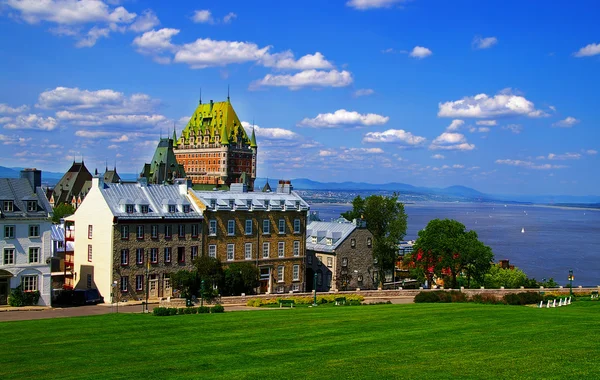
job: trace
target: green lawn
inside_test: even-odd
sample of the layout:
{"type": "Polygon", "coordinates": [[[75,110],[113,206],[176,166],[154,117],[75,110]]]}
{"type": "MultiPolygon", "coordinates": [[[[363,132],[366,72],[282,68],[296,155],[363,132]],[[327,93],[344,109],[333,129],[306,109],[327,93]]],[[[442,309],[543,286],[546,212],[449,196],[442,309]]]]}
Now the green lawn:
{"type": "Polygon", "coordinates": [[[464,304],[424,304],[280,309],[205,315],[189,315],[165,317],[124,314],[74,318],[0,323],[0,378],[137,378],[156,379],[174,377],[187,378],[214,377],[229,378],[395,378],[418,379],[459,378],[600,378],[600,302],[578,302],[567,307],[548,309],[515,306],[464,304]]]}

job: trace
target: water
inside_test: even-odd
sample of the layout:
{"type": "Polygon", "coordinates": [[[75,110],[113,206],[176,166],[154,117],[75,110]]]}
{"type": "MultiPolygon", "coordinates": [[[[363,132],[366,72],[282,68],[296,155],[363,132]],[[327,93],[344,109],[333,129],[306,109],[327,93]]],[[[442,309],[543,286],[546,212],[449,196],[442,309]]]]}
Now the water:
{"type": "MultiPolygon", "coordinates": [[[[431,219],[444,218],[456,219],[465,225],[467,229],[476,230],[481,241],[492,248],[496,260],[507,259],[514,265],[523,270],[528,276],[539,280],[553,278],[559,285],[568,286],[568,272],[571,268],[574,273],[574,285],[595,286],[600,284],[600,210],[589,210],[566,208],[494,204],[424,202],[404,205],[408,217],[407,240],[417,239],[419,230],[423,229],[431,219]]],[[[350,209],[352,205],[332,204],[312,204],[310,210],[319,211],[320,219],[327,221],[339,217],[340,213],[350,209]]]]}

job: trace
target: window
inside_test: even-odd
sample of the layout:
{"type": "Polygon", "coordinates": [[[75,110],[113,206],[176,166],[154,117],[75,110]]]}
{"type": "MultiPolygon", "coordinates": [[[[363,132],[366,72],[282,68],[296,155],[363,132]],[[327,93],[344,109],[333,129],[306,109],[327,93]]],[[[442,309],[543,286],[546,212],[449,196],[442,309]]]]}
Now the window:
{"type": "Polygon", "coordinates": [[[292,287],[292,291],[295,292],[299,292],[300,290],[300,285],[298,284],[293,284],[292,287]]]}
{"type": "Polygon", "coordinates": [[[165,225],[165,238],[166,238],[170,239],[172,236],[172,225],[165,225]]]}
{"type": "Polygon", "coordinates": [[[14,205],[13,201],[4,201],[3,204],[3,211],[6,212],[13,212],[14,210],[14,205]]]}
{"type": "Polygon", "coordinates": [[[212,236],[216,236],[217,234],[217,221],[215,220],[210,220],[209,223],[209,235],[212,236]]]}
{"type": "Polygon", "coordinates": [[[332,267],[333,262],[333,258],[331,257],[327,257],[327,267],[332,267]]]}
{"type": "Polygon", "coordinates": [[[279,219],[278,224],[278,233],[281,234],[285,234],[285,220],[283,219],[279,219]]]}
{"type": "Polygon", "coordinates": [[[348,258],[344,257],[343,259],[342,257],[342,267],[347,267],[348,265],[348,258]]]}
{"type": "Polygon", "coordinates": [[[251,260],[252,258],[252,243],[245,243],[245,259],[247,260],[251,260]]]}
{"type": "Polygon", "coordinates": [[[192,224],[191,227],[191,236],[195,238],[196,237],[198,237],[199,231],[199,225],[197,224],[192,224]]]}
{"type": "Polygon", "coordinates": [[[150,251],[150,261],[152,264],[156,264],[158,261],[158,249],[156,248],[151,248],[150,251]]]}
{"type": "Polygon", "coordinates": [[[144,249],[142,248],[137,248],[136,251],[136,264],[143,264],[144,258],[144,249]]]}
{"type": "Polygon", "coordinates": [[[22,290],[26,292],[30,292],[37,291],[38,289],[38,276],[36,275],[31,275],[27,276],[22,276],[21,279],[22,290]]]}
{"type": "Polygon", "coordinates": [[[5,265],[10,265],[15,263],[14,250],[15,249],[9,248],[5,249],[4,248],[4,252],[3,263],[5,265]]]}
{"type": "Polygon", "coordinates": [[[164,250],[164,262],[166,263],[170,263],[171,261],[171,248],[169,247],[165,247],[164,250]]]}
{"type": "Polygon", "coordinates": [[[294,241],[293,244],[293,256],[298,257],[300,254],[300,241],[294,241]]]}
{"type": "Polygon", "coordinates": [[[13,239],[15,236],[15,226],[11,225],[6,225],[4,228],[4,238],[7,239],[13,239]]]}
{"type": "Polygon", "coordinates": [[[266,220],[263,220],[263,234],[270,234],[270,221],[268,219],[264,219],[266,220]]]}
{"type": "Polygon", "coordinates": [[[351,248],[355,248],[356,246],[356,241],[353,237],[351,240],[351,248]]]}
{"type": "Polygon", "coordinates": [[[183,212],[185,213],[189,213],[190,211],[190,205],[183,205],[183,212]]]}
{"type": "Polygon", "coordinates": [[[40,253],[40,248],[36,247],[32,247],[30,248],[29,249],[29,263],[39,263],[40,258],[39,251],[40,253]]]}
{"type": "Polygon", "coordinates": [[[125,276],[121,277],[121,283],[120,288],[121,292],[127,292],[128,290],[128,276],[125,276]]]}
{"type": "Polygon", "coordinates": [[[181,238],[185,238],[185,225],[181,224],[179,224],[178,227],[178,237],[181,238]]]}
{"type": "Polygon", "coordinates": [[[332,245],[333,243],[333,239],[331,238],[326,238],[326,244],[328,245],[332,245]]]}
{"type": "Polygon", "coordinates": [[[277,269],[277,281],[280,282],[284,282],[284,266],[278,266],[277,269]]]}
{"type": "Polygon", "coordinates": [[[316,256],[318,261],[317,260],[317,265],[320,266],[322,265],[322,257],[318,255],[316,256]]]}
{"type": "Polygon", "coordinates": [[[285,242],[278,242],[278,257],[284,257],[285,253],[285,242]]]}
{"type": "Polygon", "coordinates": [[[124,266],[124,265],[128,265],[129,254],[129,250],[127,249],[122,249],[121,252],[121,265],[124,266]]]}
{"type": "Polygon", "coordinates": [[[278,286],[276,291],[278,292],[276,293],[284,293],[285,289],[286,288],[282,285],[280,286],[278,286]]]}
{"type": "Polygon", "coordinates": [[[293,265],[293,269],[292,280],[294,281],[298,281],[299,279],[299,265],[293,265]]]}
{"type": "Polygon", "coordinates": [[[326,276],[326,285],[327,287],[331,287],[332,277],[331,273],[327,273],[326,276]]]}
{"type": "Polygon", "coordinates": [[[208,248],[208,256],[214,258],[216,258],[217,250],[217,246],[215,245],[209,245],[208,248]]]}
{"type": "Polygon", "coordinates": [[[35,201],[27,201],[27,211],[29,212],[33,212],[37,211],[37,202],[35,201]]]}
{"type": "Polygon", "coordinates": [[[138,225],[136,228],[136,238],[140,240],[144,239],[144,226],[142,225],[138,225]]]}
{"type": "Polygon", "coordinates": [[[92,287],[93,279],[92,274],[87,274],[86,283],[87,289],[91,289],[92,287]]]}
{"type": "Polygon", "coordinates": [[[317,244],[318,239],[317,236],[311,236],[311,243],[313,244],[317,244]]]}
{"type": "Polygon", "coordinates": [[[271,243],[266,242],[264,244],[263,242],[263,247],[262,251],[263,251],[262,257],[265,258],[269,258],[270,244],[271,243]]]}
{"type": "Polygon", "coordinates": [[[301,227],[301,223],[300,219],[294,219],[294,233],[299,235],[301,227]]]}
{"type": "Polygon", "coordinates": [[[252,228],[253,224],[251,219],[247,219],[245,222],[245,234],[247,235],[251,235],[252,233],[252,228]]]}
{"type": "Polygon", "coordinates": [[[230,199],[228,203],[229,203],[229,208],[233,210],[234,209],[235,201],[232,199],[230,199]]]}
{"type": "Polygon", "coordinates": [[[367,247],[371,248],[372,244],[372,240],[369,236],[369,238],[367,238],[367,247]]]}
{"type": "Polygon", "coordinates": [[[121,229],[121,238],[122,240],[126,240],[129,239],[129,226],[125,225],[122,225],[120,229],[121,229]]]}
{"type": "Polygon", "coordinates": [[[146,214],[149,212],[149,206],[147,205],[142,205],[140,206],[141,212],[141,213],[146,214]]]}
{"type": "Polygon", "coordinates": [[[178,252],[177,259],[179,263],[185,263],[185,247],[178,247],[178,252]]]}
{"type": "Polygon", "coordinates": [[[29,237],[39,237],[39,225],[29,225],[29,237]]]}
{"type": "Polygon", "coordinates": [[[233,220],[228,220],[227,227],[227,233],[230,237],[231,236],[235,235],[235,221],[233,220]]]}
{"type": "Polygon", "coordinates": [[[134,209],[134,205],[129,204],[127,205],[126,206],[126,213],[130,214],[133,213],[134,213],[135,207],[134,209]]]}
{"type": "Polygon", "coordinates": [[[136,291],[142,291],[143,289],[144,280],[144,276],[142,275],[136,275],[136,291]]]}
{"type": "Polygon", "coordinates": [[[322,286],[323,280],[322,272],[320,270],[318,271],[317,272],[317,284],[318,286],[322,286]]]}
{"type": "Polygon", "coordinates": [[[157,239],[158,237],[158,225],[152,225],[151,228],[151,238],[153,239],[157,239]]]}
{"type": "Polygon", "coordinates": [[[214,210],[215,208],[216,210],[216,199],[211,199],[210,202],[210,208],[214,210]]]}
{"type": "Polygon", "coordinates": [[[92,262],[92,245],[90,245],[92,244],[88,245],[88,262],[92,262]]]}
{"type": "Polygon", "coordinates": [[[168,212],[171,213],[175,213],[176,211],[176,206],[174,205],[168,205],[168,212]]]}
{"type": "Polygon", "coordinates": [[[307,263],[308,265],[312,265],[312,255],[307,255],[307,263]]]}
{"type": "Polygon", "coordinates": [[[235,246],[234,244],[227,244],[227,259],[228,261],[232,261],[234,260],[235,246]]]}
{"type": "Polygon", "coordinates": [[[192,261],[196,259],[198,256],[198,246],[192,246],[191,249],[191,259],[192,261]]]}
{"type": "Polygon", "coordinates": [[[92,225],[88,225],[88,239],[92,239],[93,233],[93,227],[92,225]]]}

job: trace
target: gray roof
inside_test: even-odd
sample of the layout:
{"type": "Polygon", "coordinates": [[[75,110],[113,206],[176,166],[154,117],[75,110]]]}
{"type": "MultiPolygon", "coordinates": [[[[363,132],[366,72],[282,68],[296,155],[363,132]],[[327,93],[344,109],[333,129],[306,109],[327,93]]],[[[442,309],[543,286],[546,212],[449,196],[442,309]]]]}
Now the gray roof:
{"type": "Polygon", "coordinates": [[[158,185],[151,184],[129,183],[105,183],[99,187],[102,194],[113,214],[121,219],[154,219],[158,218],[173,219],[195,219],[202,218],[201,213],[191,204],[187,198],[187,194],[180,194],[179,185],[162,184],[158,185]],[[126,205],[134,205],[134,213],[126,213],[126,205]],[[167,211],[169,205],[175,206],[176,212],[171,213],[167,211]],[[142,213],[141,205],[148,205],[148,213],[142,213]],[[184,212],[184,205],[189,206],[189,212],[184,212]]]}
{"type": "Polygon", "coordinates": [[[11,200],[14,204],[14,212],[4,212],[1,204],[0,207],[0,213],[3,217],[10,218],[10,217],[21,218],[25,217],[30,218],[45,218],[52,214],[52,208],[44,194],[44,192],[40,186],[34,191],[33,187],[27,178],[0,178],[0,200],[11,200]],[[37,211],[27,212],[27,201],[33,201],[37,201],[37,211]]]}
{"type": "Polygon", "coordinates": [[[220,191],[197,191],[193,190],[194,195],[205,205],[207,210],[211,211],[224,210],[250,210],[248,211],[258,210],[307,211],[311,207],[295,192],[284,193],[272,192],[268,193],[258,192],[242,192],[220,191]]]}
{"type": "MultiPolygon", "coordinates": [[[[60,224],[53,224],[51,227],[51,240],[54,241],[58,241],[63,242],[65,241],[64,236],[64,225],[60,224]]],[[[74,250],[74,242],[72,241],[68,241],[66,242],[68,250],[74,250]]],[[[63,250],[64,249],[60,248],[56,250],[62,252],[63,250]]]]}
{"type": "Polygon", "coordinates": [[[321,222],[313,221],[308,224],[306,235],[306,249],[309,250],[324,252],[332,252],[357,228],[355,224],[351,223],[321,222]],[[313,244],[313,237],[317,237],[317,242],[313,244]],[[327,244],[329,240],[332,244],[327,244]]]}

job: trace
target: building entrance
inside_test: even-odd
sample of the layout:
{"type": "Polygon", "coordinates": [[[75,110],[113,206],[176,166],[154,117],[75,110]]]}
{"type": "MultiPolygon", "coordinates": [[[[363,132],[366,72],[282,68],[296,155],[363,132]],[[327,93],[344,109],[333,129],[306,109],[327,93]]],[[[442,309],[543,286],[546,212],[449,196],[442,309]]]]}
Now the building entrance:
{"type": "Polygon", "coordinates": [[[9,279],[7,278],[0,278],[0,305],[5,305],[7,304],[9,289],[9,279]]]}

